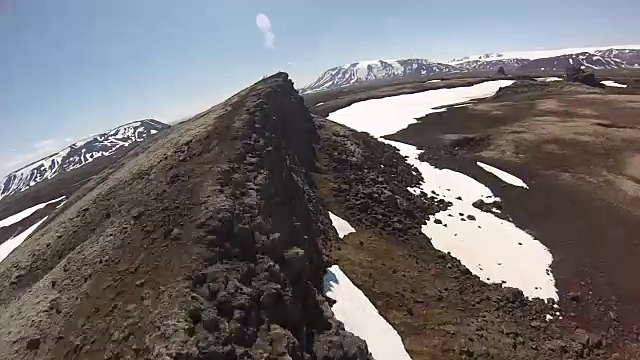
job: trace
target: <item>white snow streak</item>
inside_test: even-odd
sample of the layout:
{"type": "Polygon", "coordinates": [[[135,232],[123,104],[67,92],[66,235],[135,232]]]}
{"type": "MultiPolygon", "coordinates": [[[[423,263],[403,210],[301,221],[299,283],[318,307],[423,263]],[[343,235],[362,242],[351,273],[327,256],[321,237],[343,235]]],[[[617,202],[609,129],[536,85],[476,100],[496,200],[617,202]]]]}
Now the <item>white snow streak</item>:
{"type": "Polygon", "coordinates": [[[328,269],[324,279],[324,290],[326,295],[336,301],[332,309],[337,319],[343,322],[346,330],[365,340],[374,360],[411,360],[397,331],[384,319],[362,291],[354,285],[338,266],[334,265],[328,269]]]}
{"type": "Polygon", "coordinates": [[[329,215],[331,220],[334,227],[338,233],[339,237],[342,238],[347,235],[351,233],[355,232],[355,229],[346,221],[341,218],[330,212],[329,211],[329,215]]]}
{"type": "Polygon", "coordinates": [[[0,245],[0,263],[16,248],[21,244],[22,244],[27,237],[36,230],[39,225],[47,219],[47,216],[32,226],[16,236],[15,236],[1,244],[0,245]]]}
{"type": "Polygon", "coordinates": [[[618,83],[614,81],[608,80],[604,80],[606,81],[601,81],[601,83],[607,86],[611,87],[615,87],[626,88],[627,86],[628,85],[618,83]]]}
{"type": "Polygon", "coordinates": [[[499,178],[506,183],[517,186],[525,188],[529,188],[521,179],[502,170],[481,162],[477,162],[477,165],[484,169],[486,171],[491,173],[499,178]]]}
{"type": "Polygon", "coordinates": [[[561,81],[564,79],[557,77],[545,77],[543,78],[535,78],[535,80],[540,81],[550,82],[553,81],[561,81]]]}
{"type": "Polygon", "coordinates": [[[36,205],[6,218],[7,219],[0,220],[0,227],[4,227],[9,226],[22,220],[28,217],[37,211],[43,208],[47,205],[58,201],[65,198],[65,196],[43,203],[36,205]]]}
{"type": "MultiPolygon", "coordinates": [[[[492,201],[496,199],[487,187],[470,177],[448,169],[436,169],[428,163],[418,160],[419,150],[410,145],[379,139],[396,147],[409,163],[419,169],[425,181],[418,189],[408,189],[415,194],[419,191],[429,193],[433,190],[446,200],[451,201],[454,205],[446,211],[434,215],[448,227],[431,223],[421,228],[438,250],[450,252],[485,282],[499,282],[521,289],[526,296],[558,299],[554,278],[549,267],[553,258],[545,246],[511,223],[474,208],[472,204],[475,200],[483,199],[492,201]],[[466,219],[467,215],[472,215],[476,220],[466,219]],[[459,213],[464,213],[464,220],[459,213]]],[[[360,102],[330,114],[330,119],[360,131],[367,131],[376,137],[393,133],[415,122],[415,118],[437,111],[432,108],[462,102],[470,99],[490,96],[502,86],[510,85],[513,81],[499,80],[462,88],[431,90],[416,94],[402,95],[360,102]]]]}

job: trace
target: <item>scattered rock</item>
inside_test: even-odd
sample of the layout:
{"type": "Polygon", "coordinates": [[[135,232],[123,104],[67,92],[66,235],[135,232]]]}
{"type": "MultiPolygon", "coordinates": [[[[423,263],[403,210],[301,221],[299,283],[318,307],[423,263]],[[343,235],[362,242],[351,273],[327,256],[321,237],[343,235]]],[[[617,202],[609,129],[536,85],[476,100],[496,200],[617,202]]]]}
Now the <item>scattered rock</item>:
{"type": "Polygon", "coordinates": [[[572,301],[576,302],[580,301],[580,293],[575,292],[571,292],[567,294],[567,297],[572,301]]]}
{"type": "Polygon", "coordinates": [[[35,337],[28,340],[28,341],[26,346],[27,350],[35,350],[39,349],[41,342],[41,341],[40,337],[35,337]]]}
{"type": "Polygon", "coordinates": [[[505,335],[518,334],[518,330],[515,324],[515,323],[510,322],[506,322],[502,324],[502,328],[503,332],[505,335]]]}
{"type": "Polygon", "coordinates": [[[588,333],[584,330],[579,328],[575,330],[573,337],[574,341],[575,341],[585,347],[589,346],[590,342],[590,338],[588,333]]]}

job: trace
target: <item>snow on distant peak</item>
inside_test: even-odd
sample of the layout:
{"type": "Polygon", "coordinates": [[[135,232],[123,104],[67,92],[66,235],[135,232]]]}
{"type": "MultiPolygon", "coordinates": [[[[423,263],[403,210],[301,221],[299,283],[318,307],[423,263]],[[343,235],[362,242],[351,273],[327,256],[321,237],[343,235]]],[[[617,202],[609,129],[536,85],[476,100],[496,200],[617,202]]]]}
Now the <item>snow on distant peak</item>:
{"type": "Polygon", "coordinates": [[[68,171],[79,168],[100,157],[112,155],[121,149],[135,143],[140,142],[159,131],[168,128],[168,125],[152,119],[145,119],[120,126],[104,133],[88,137],[69,146],[56,153],[34,162],[7,175],[0,183],[0,198],[22,191],[42,181],[52,178],[62,172],[68,171]]]}
{"type": "Polygon", "coordinates": [[[432,62],[426,59],[400,59],[396,60],[378,60],[360,61],[329,69],[322,74],[316,81],[301,89],[301,92],[307,93],[338,88],[344,86],[376,80],[402,78],[412,77],[417,78],[426,77],[437,74],[451,72],[459,69],[450,65],[432,62]]]}
{"type": "Polygon", "coordinates": [[[534,50],[516,51],[496,53],[491,53],[480,55],[467,56],[462,58],[453,59],[446,63],[454,65],[471,60],[486,60],[513,59],[517,58],[528,59],[535,59],[552,57],[571,54],[575,54],[585,52],[593,52],[617,49],[640,49],[640,45],[622,45],[618,46],[585,47],[577,48],[570,48],[550,50],[534,50]]]}

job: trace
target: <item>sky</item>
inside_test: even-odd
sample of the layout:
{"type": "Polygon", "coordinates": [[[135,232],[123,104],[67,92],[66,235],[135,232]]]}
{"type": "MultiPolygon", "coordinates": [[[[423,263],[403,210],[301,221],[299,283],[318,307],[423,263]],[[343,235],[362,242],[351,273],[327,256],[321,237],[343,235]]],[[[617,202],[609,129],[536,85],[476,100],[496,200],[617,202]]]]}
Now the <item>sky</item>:
{"type": "Polygon", "coordinates": [[[529,1],[499,0],[459,0],[455,2],[422,0],[405,0],[401,2],[349,0],[134,0],[0,0],[0,176],[60,149],[74,141],[141,118],[153,118],[166,122],[176,122],[208,108],[264,76],[279,71],[287,71],[298,87],[308,84],[328,68],[360,60],[420,57],[438,61],[485,52],[550,49],[568,47],[633,44],[640,43],[640,29],[637,25],[640,3],[636,0],[609,0],[604,7],[601,0],[543,0],[529,1]]]}

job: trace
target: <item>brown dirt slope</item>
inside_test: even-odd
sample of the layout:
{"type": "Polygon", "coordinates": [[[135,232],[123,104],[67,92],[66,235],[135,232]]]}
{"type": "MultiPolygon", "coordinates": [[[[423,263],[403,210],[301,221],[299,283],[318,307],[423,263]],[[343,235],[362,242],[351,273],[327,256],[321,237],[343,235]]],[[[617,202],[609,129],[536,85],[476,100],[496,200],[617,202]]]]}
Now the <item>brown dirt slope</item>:
{"type": "Polygon", "coordinates": [[[323,252],[332,231],[327,213],[317,204],[312,173],[315,163],[314,144],[318,138],[311,117],[286,75],[281,73],[261,81],[219,105],[141,145],[116,165],[92,179],[0,265],[0,359],[309,359],[369,359],[366,343],[345,331],[343,325],[334,319],[327,300],[320,294],[325,266],[323,252]]]}

